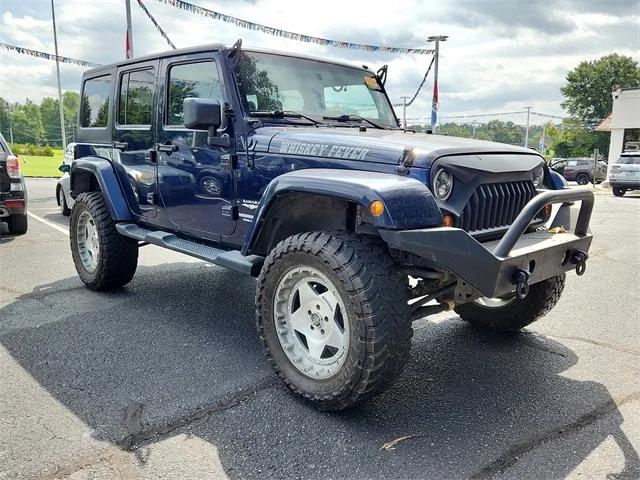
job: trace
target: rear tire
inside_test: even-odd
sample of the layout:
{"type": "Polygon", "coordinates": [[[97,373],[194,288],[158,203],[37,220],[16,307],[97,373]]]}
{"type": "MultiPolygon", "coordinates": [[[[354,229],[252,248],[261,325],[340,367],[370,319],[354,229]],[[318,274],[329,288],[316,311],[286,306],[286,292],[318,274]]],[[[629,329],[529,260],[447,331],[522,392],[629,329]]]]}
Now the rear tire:
{"type": "Polygon", "coordinates": [[[617,187],[613,187],[613,192],[614,196],[621,197],[626,193],[626,189],[624,188],[617,187]]]}
{"type": "Polygon", "coordinates": [[[586,185],[588,184],[590,180],[588,175],[584,173],[581,173],[577,175],[576,180],[579,186],[580,185],[586,185]]]}
{"type": "Polygon", "coordinates": [[[27,233],[28,227],[28,218],[26,213],[24,214],[14,214],[10,215],[7,219],[8,229],[10,234],[21,235],[27,233]]]}
{"type": "Polygon", "coordinates": [[[258,280],[256,298],[258,331],[264,347],[269,364],[291,390],[321,410],[340,410],[351,407],[385,390],[399,376],[408,360],[412,333],[407,296],[407,277],[396,268],[384,245],[369,238],[342,232],[312,232],[295,235],[280,242],[270,253],[266,259],[258,280]],[[336,317],[330,313],[325,318],[323,297],[328,291],[337,299],[336,313],[342,304],[345,311],[340,313],[344,333],[348,334],[346,342],[334,352],[328,339],[319,355],[313,356],[312,345],[322,341],[318,331],[324,324],[329,338],[332,334],[332,322],[336,317]],[[327,286],[313,292],[303,297],[302,288],[310,286],[315,291],[319,283],[327,286]],[[298,313],[304,319],[306,334],[300,334],[298,313]],[[315,317],[317,307],[320,318],[315,317]],[[325,356],[330,359],[323,363],[325,356]]]}
{"type": "Polygon", "coordinates": [[[464,320],[469,322],[475,329],[504,332],[518,331],[547,314],[557,303],[560,298],[565,285],[566,274],[559,275],[535,284],[531,285],[527,296],[521,300],[515,297],[501,306],[484,306],[475,301],[460,305],[455,308],[455,312],[464,320]]]}
{"type": "Polygon", "coordinates": [[[71,212],[71,210],[68,206],[66,202],[66,198],[62,187],[58,186],[57,192],[57,196],[58,202],[60,209],[60,213],[64,216],[69,216],[71,212]]]}
{"type": "Polygon", "coordinates": [[[71,212],[70,225],[70,239],[72,255],[76,269],[82,281],[90,289],[100,291],[115,289],[123,286],[130,282],[137,268],[138,250],[137,241],[123,236],[118,233],[105,201],[101,192],[87,192],[78,195],[71,212]]]}

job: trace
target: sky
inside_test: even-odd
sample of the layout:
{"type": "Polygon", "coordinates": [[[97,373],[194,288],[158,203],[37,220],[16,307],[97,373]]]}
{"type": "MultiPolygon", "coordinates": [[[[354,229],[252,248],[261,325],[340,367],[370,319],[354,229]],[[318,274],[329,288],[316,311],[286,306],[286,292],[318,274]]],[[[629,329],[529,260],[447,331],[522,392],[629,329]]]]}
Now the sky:
{"type": "MultiPolygon", "coordinates": [[[[584,60],[592,60],[614,52],[640,60],[640,0],[559,0],[551,1],[521,0],[449,1],[415,0],[328,0],[316,1],[290,0],[189,0],[201,6],[258,23],[299,33],[344,41],[392,46],[428,48],[427,36],[448,34],[449,40],[441,45],[439,84],[441,121],[453,116],[516,111],[530,105],[534,111],[563,116],[561,89],[568,71],[584,60]]],[[[271,36],[189,13],[155,0],[142,0],[178,48],[207,43],[233,43],[241,37],[245,46],[256,46],[339,60],[376,69],[385,64],[389,65],[387,90],[394,104],[404,95],[413,96],[431,59],[427,56],[377,53],[320,46],[271,36]]],[[[124,59],[125,0],[55,0],[59,54],[102,64],[124,59]]],[[[0,42],[54,53],[50,0],[0,0],[0,42]]],[[[12,102],[57,95],[55,62],[0,50],[0,96],[12,102]]],[[[132,2],[134,55],[138,56],[171,49],[134,0],[132,2]]],[[[406,111],[409,119],[430,117],[432,82],[430,78],[416,100],[406,111]]],[[[83,67],[61,63],[62,90],[79,90],[83,67]]],[[[518,123],[522,118],[511,116],[518,123]]]]}

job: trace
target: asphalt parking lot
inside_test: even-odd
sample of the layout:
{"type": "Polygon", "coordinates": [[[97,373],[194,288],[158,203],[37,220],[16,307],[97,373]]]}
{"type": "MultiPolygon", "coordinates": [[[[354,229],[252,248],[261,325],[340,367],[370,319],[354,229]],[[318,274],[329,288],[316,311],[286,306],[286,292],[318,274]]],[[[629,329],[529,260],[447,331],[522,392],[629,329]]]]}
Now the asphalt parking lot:
{"type": "Polygon", "coordinates": [[[520,335],[502,336],[476,333],[453,314],[441,314],[434,320],[416,322],[410,365],[391,390],[359,408],[337,414],[319,413],[287,393],[267,369],[254,327],[254,281],[211,265],[150,246],[142,248],[139,269],[132,283],[120,291],[102,295],[85,289],[75,274],[68,244],[68,222],[55,207],[53,179],[28,180],[31,216],[28,235],[15,237],[2,233],[0,246],[0,478],[379,478],[640,478],[640,458],[640,194],[616,198],[605,193],[597,195],[592,227],[595,237],[586,274],[579,278],[571,272],[562,300],[550,314],[520,335]]]}

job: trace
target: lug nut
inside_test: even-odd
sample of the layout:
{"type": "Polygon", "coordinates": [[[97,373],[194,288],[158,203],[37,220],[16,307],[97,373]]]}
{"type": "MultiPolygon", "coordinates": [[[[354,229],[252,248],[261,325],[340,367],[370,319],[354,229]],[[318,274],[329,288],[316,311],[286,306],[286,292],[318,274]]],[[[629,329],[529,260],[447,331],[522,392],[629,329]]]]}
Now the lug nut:
{"type": "Polygon", "coordinates": [[[321,334],[324,334],[325,332],[322,328],[321,330],[321,334]]]}

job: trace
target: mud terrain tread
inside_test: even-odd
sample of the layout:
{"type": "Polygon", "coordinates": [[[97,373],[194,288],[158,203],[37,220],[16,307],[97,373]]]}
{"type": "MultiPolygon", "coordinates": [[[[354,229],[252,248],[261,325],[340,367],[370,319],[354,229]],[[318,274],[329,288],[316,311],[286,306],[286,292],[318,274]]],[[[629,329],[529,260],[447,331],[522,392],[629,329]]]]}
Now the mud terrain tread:
{"type": "Polygon", "coordinates": [[[537,283],[530,286],[529,294],[522,300],[517,299],[513,302],[501,308],[484,308],[472,302],[460,305],[455,308],[455,312],[463,319],[468,322],[475,328],[483,330],[501,331],[502,332],[517,331],[536,321],[552,310],[559,300],[565,287],[566,274],[559,275],[537,283]]]}
{"type": "Polygon", "coordinates": [[[137,268],[138,250],[137,241],[123,236],[118,233],[105,201],[101,192],[86,192],[78,195],[71,213],[70,226],[70,240],[73,260],[80,277],[87,287],[93,290],[102,291],[117,289],[129,283],[133,277],[137,268]],[[99,264],[95,272],[90,273],[84,267],[78,253],[75,233],[78,217],[83,209],[88,209],[94,220],[98,231],[100,246],[99,264]]]}
{"type": "Polygon", "coordinates": [[[398,271],[384,245],[375,239],[343,232],[309,232],[292,236],[278,243],[266,259],[258,281],[256,296],[257,326],[269,363],[279,377],[296,393],[324,410],[341,410],[357,404],[385,390],[401,373],[409,357],[412,331],[406,292],[407,277],[398,271]],[[265,319],[261,312],[271,310],[265,303],[265,282],[275,264],[282,261],[288,254],[304,252],[314,256],[335,273],[350,297],[345,299],[355,313],[356,319],[349,319],[358,323],[364,328],[359,329],[357,341],[364,346],[361,356],[355,364],[346,364],[342,367],[353,369],[348,383],[324,395],[312,394],[301,389],[290,380],[275,360],[266,339],[263,322],[272,321],[270,317],[265,319]]]}

